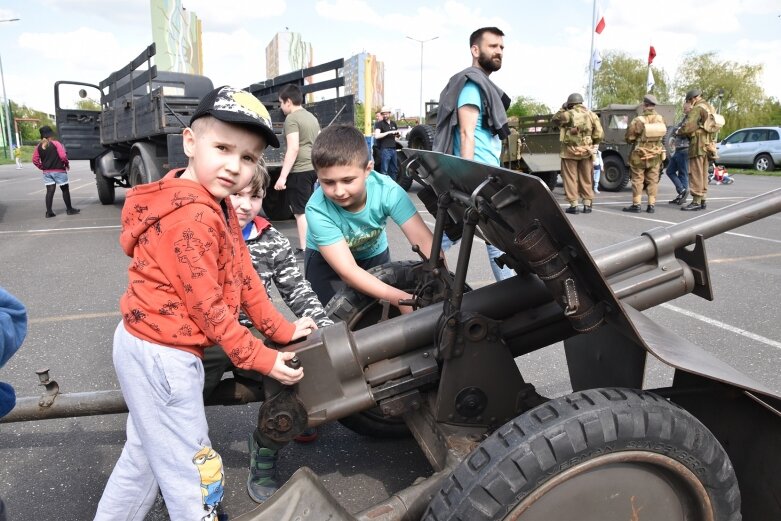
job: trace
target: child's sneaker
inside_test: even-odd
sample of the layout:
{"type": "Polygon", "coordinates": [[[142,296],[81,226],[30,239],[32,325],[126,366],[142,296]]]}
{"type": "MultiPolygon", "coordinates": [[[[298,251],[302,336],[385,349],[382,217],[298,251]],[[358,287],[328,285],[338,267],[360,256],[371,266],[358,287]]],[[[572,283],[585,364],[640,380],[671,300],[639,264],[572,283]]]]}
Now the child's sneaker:
{"type": "Polygon", "coordinates": [[[258,503],[262,503],[271,497],[278,489],[276,466],[278,454],[278,450],[273,450],[259,445],[251,433],[249,437],[250,467],[247,483],[248,494],[252,500],[258,503]]]}

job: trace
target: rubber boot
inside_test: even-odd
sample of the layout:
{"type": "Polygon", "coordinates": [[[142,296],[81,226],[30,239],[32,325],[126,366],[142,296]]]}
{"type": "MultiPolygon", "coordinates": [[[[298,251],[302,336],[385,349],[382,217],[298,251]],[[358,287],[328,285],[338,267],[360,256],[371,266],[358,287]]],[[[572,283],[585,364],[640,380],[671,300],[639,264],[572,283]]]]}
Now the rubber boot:
{"type": "Polygon", "coordinates": [[[71,203],[71,199],[69,191],[69,185],[61,185],[61,189],[64,202],[66,206],[66,211],[67,215],[74,215],[80,213],[80,209],[74,208],[71,203]]]}
{"type": "Polygon", "coordinates": [[[273,449],[262,446],[255,439],[254,435],[250,433],[249,440],[250,466],[247,487],[248,493],[252,500],[258,503],[262,503],[268,499],[277,491],[279,487],[277,479],[277,467],[278,449],[273,449]]]}
{"type": "Polygon", "coordinates": [[[53,199],[56,188],[56,184],[46,185],[46,195],[45,197],[46,211],[45,218],[55,217],[56,215],[52,210],[53,199]]]}

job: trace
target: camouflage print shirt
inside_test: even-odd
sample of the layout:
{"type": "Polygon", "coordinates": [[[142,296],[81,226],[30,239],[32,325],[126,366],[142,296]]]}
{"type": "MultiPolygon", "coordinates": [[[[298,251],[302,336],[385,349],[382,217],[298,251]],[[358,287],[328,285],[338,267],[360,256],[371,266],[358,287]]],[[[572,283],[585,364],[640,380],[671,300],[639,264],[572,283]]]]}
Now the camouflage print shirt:
{"type": "MultiPolygon", "coordinates": [[[[267,221],[261,218],[256,218],[255,223],[260,234],[246,241],[254,267],[265,286],[267,293],[271,298],[271,282],[273,281],[285,303],[298,318],[305,316],[312,318],[320,328],[334,323],[328,318],[320,302],[308,282],[299,270],[293,250],[288,239],[267,221]]],[[[245,325],[251,326],[246,317],[242,315],[239,320],[245,325]]]]}

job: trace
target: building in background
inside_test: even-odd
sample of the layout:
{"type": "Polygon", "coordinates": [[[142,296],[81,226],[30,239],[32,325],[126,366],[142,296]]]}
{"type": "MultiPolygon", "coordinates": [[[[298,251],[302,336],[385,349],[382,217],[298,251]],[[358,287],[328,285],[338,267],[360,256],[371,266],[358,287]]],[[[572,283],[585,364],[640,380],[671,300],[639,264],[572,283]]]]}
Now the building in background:
{"type": "Polygon", "coordinates": [[[159,70],[203,75],[202,29],[201,22],[194,12],[186,10],[182,5],[181,0],[150,0],[153,39],[156,47],[155,63],[159,70]]]}
{"type": "Polygon", "coordinates": [[[351,94],[355,96],[356,101],[370,107],[372,118],[374,114],[374,109],[378,109],[385,104],[384,97],[384,62],[377,60],[375,55],[363,52],[346,59],[343,73],[345,81],[345,94],[351,94]],[[367,67],[369,67],[370,88],[371,96],[370,102],[366,104],[367,67]]]}
{"type": "MultiPolygon", "coordinates": [[[[310,43],[303,41],[301,33],[291,32],[278,32],[272,39],[266,47],[266,76],[268,79],[297,70],[313,66],[313,48],[310,43]]],[[[307,78],[308,82],[311,83],[311,78],[307,78]]]]}

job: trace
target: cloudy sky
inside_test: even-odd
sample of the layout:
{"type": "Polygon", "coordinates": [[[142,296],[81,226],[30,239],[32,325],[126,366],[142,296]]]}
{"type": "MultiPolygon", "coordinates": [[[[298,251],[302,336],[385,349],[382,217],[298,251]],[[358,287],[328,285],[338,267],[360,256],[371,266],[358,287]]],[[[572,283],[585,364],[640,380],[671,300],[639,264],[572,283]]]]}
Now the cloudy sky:
{"type": "MultiPolygon", "coordinates": [[[[184,6],[203,19],[204,72],[217,85],[226,83],[241,87],[265,79],[265,47],[277,31],[297,31],[313,45],[316,64],[369,51],[385,62],[386,104],[408,115],[419,113],[421,45],[405,37],[420,39],[438,38],[423,45],[423,99],[436,98],[450,75],[470,64],[468,36],[478,26],[498,26],[506,33],[504,66],[491,77],[511,96],[529,96],[556,108],[570,92],[585,90],[592,30],[592,0],[495,0],[491,2],[469,2],[456,0],[373,2],[362,0],[309,0],[305,1],[265,0],[184,0],[184,6]]],[[[54,112],[53,83],[59,79],[97,83],[135,57],[152,41],[149,0],[0,0],[0,19],[21,18],[18,22],[0,23],[0,49],[7,95],[13,100],[47,112],[54,112]]],[[[765,65],[762,84],[767,94],[781,99],[781,3],[777,0],[711,0],[703,7],[702,0],[658,0],[650,4],[616,0],[601,0],[607,27],[599,38],[602,50],[618,49],[645,61],[650,44],[658,51],[654,64],[673,76],[683,53],[716,51],[721,59],[765,65]]]]}

